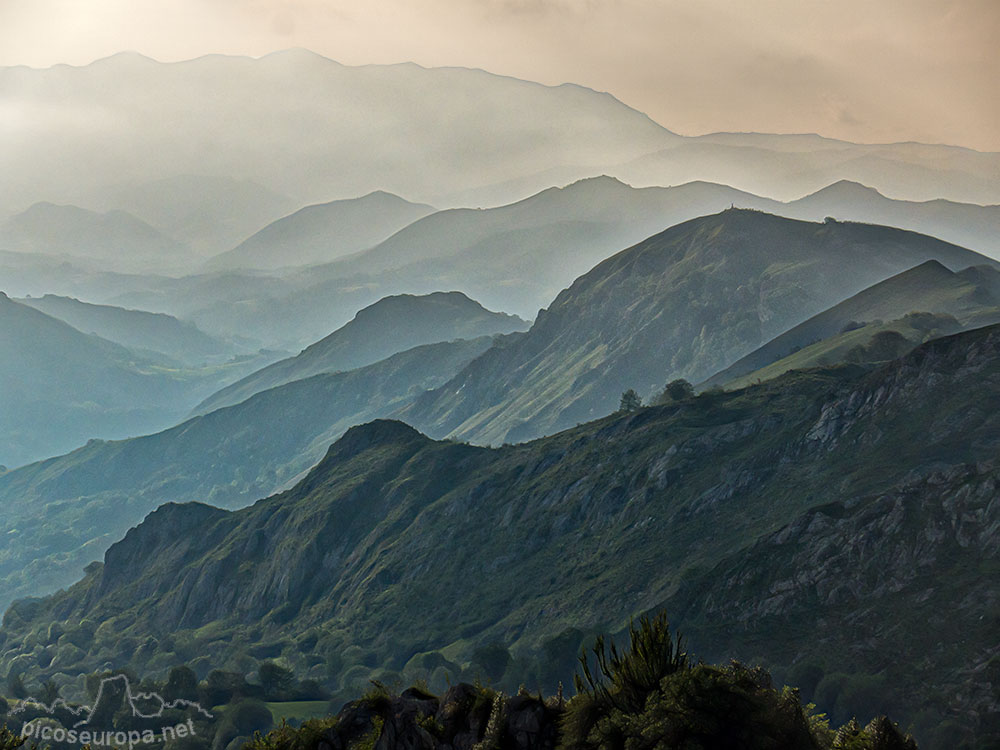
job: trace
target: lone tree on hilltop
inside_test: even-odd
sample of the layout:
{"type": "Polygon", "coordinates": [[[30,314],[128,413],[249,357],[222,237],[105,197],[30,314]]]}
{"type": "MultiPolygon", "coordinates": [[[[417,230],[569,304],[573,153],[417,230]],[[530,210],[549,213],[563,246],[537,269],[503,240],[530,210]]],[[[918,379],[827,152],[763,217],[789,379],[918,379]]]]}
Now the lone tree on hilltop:
{"type": "Polygon", "coordinates": [[[631,388],[622,393],[618,412],[631,412],[639,409],[642,405],[642,399],[635,390],[631,388]]]}

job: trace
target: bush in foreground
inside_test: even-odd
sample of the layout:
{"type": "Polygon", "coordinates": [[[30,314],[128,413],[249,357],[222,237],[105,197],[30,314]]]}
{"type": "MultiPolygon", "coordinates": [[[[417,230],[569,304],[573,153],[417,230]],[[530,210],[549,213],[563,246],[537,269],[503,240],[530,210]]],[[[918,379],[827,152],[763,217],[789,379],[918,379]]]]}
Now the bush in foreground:
{"type": "Polygon", "coordinates": [[[802,704],[797,689],[774,687],[768,672],[736,663],[721,667],[692,662],[662,616],[641,619],[629,629],[629,648],[620,650],[600,637],[590,654],[581,656],[576,695],[567,704],[559,697],[545,699],[522,690],[510,697],[485,687],[459,683],[439,697],[415,687],[395,696],[379,684],[364,697],[349,704],[333,719],[308,722],[297,730],[284,725],[266,735],[257,735],[248,745],[248,750],[346,750],[357,746],[377,750],[439,750],[446,747],[474,750],[893,750],[916,750],[916,744],[885,717],[878,717],[863,727],[853,720],[839,729],[831,728],[825,716],[802,704]]]}

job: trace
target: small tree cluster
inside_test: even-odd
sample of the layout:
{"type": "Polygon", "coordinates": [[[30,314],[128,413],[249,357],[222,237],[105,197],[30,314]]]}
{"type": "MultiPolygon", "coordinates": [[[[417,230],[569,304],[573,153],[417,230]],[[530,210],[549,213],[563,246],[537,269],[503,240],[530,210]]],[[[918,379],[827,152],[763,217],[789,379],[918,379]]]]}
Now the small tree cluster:
{"type": "Polygon", "coordinates": [[[676,379],[669,382],[655,399],[654,403],[660,405],[683,401],[694,397],[695,393],[694,388],[691,383],[684,379],[676,379]]]}
{"type": "Polygon", "coordinates": [[[692,750],[784,748],[788,750],[916,750],[916,744],[885,717],[878,717],[863,729],[854,721],[834,732],[824,716],[812,713],[813,706],[803,706],[797,689],[775,689],[767,671],[733,662],[725,667],[691,663],[678,638],[672,636],[667,619],[662,614],[654,618],[643,618],[629,629],[630,648],[623,652],[599,638],[593,650],[594,665],[586,654],[580,657],[582,676],[577,675],[577,695],[569,702],[564,720],[561,747],[565,750],[665,750],[672,747],[692,750]]]}

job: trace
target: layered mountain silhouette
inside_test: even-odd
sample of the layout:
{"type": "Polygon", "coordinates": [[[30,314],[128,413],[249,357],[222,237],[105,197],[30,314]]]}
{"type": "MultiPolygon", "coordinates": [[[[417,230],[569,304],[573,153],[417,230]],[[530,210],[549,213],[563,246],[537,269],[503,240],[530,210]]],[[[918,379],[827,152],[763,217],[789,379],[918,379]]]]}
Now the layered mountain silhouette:
{"type": "Polygon", "coordinates": [[[816,364],[834,364],[837,360],[833,350],[838,346],[825,341],[839,334],[845,346],[854,346],[860,330],[877,321],[876,327],[887,321],[894,321],[914,312],[945,314],[955,318],[956,329],[966,324],[976,327],[1000,321],[1000,298],[994,292],[1000,282],[1000,270],[992,265],[953,272],[936,260],[930,260],[874,285],[783,333],[705,381],[701,386],[743,384],[760,376],[754,372],[767,368],[767,376],[773,377],[788,369],[816,364]],[[826,345],[815,348],[830,358],[825,363],[808,359],[813,353],[799,351],[821,343],[826,345]],[[794,354],[799,356],[786,362],[780,367],[768,367],[794,354]]]}
{"type": "MultiPolygon", "coordinates": [[[[359,313],[354,321],[295,357],[254,374],[200,406],[203,417],[150,437],[116,443],[94,443],[74,453],[0,476],[0,498],[8,499],[10,525],[43,524],[70,536],[72,552],[55,556],[52,547],[27,545],[1,571],[7,592],[28,593],[67,583],[77,569],[115,537],[107,528],[123,530],[159,503],[197,498],[232,507],[287,485],[321,455],[323,445],[360,420],[399,415],[435,435],[459,435],[497,444],[551,432],[614,410],[623,389],[636,386],[651,395],[676,375],[701,380],[791,327],[870,284],[933,257],[957,269],[986,262],[982,256],[929,238],[886,228],[830,222],[815,225],[743,210],[732,210],[677,226],[604,262],[569,287],[527,332],[438,349],[422,347],[369,366],[368,362],[425,340],[444,340],[522,328],[519,320],[489,312],[459,293],[392,298],[359,313]],[[126,500],[138,515],[112,511],[126,500]],[[37,562],[29,575],[22,566],[29,557],[37,562]],[[82,521],[86,506],[95,520],[82,521]]],[[[962,294],[941,281],[923,285],[954,301],[943,309],[960,313],[962,294]]],[[[994,289],[996,272],[986,266],[961,272],[984,289],[994,289]]],[[[912,273],[950,279],[948,269],[931,264],[912,273]]],[[[907,285],[898,281],[902,310],[907,285]]]]}
{"type": "MultiPolygon", "coordinates": [[[[610,177],[587,179],[559,189],[550,189],[512,205],[485,210],[458,209],[438,212],[416,221],[376,247],[341,260],[296,271],[221,270],[180,278],[110,275],[32,256],[0,257],[0,270],[19,295],[56,293],[113,305],[164,312],[195,323],[213,335],[231,338],[253,336],[258,347],[295,350],[314,341],[351,318],[357,310],[387,295],[428,293],[445,288],[460,289],[492,309],[503,309],[530,319],[573,280],[615,252],[679,222],[735,206],[806,219],[838,218],[872,220],[874,206],[883,223],[925,232],[988,255],[996,253],[1000,208],[947,203],[912,204],[878,197],[862,186],[848,185],[785,204],[719,185],[694,183],[668,188],[632,188],[610,177]],[[836,197],[844,193],[857,196],[851,200],[836,197]]],[[[287,233],[296,243],[327,253],[341,241],[336,227],[314,222],[311,208],[272,225],[254,240],[266,256],[268,244],[260,240],[273,234],[278,247],[287,233]]],[[[335,202],[336,215],[349,206],[362,217],[379,201],[367,200],[335,202]]],[[[329,207],[315,206],[316,217],[325,216],[329,207]]]]}
{"type": "Polygon", "coordinates": [[[72,583],[82,566],[99,557],[107,546],[161,503],[196,498],[222,506],[239,507],[289,485],[321,458],[329,444],[354,424],[391,415],[421,393],[442,384],[492,345],[492,337],[423,345],[355,371],[314,376],[261,392],[240,404],[191,419],[160,433],[121,441],[94,441],[66,455],[0,474],[0,496],[5,507],[0,534],[30,529],[39,531],[21,536],[21,542],[0,556],[0,608],[16,596],[39,593],[72,583]]]}
{"type": "Polygon", "coordinates": [[[633,188],[614,178],[603,176],[579,181],[561,188],[551,188],[513,204],[485,210],[455,209],[438,212],[412,224],[370,250],[347,259],[307,270],[306,274],[313,283],[326,280],[316,291],[357,283],[358,278],[390,288],[436,289],[442,284],[460,288],[490,306],[513,310],[529,318],[576,278],[614,252],[684,220],[707,213],[715,213],[736,203],[751,208],[771,208],[778,204],[720,185],[696,183],[670,188],[633,188]]]}
{"type": "Polygon", "coordinates": [[[189,251],[184,245],[133,216],[120,210],[98,213],[74,206],[38,203],[0,225],[0,250],[21,253],[100,262],[105,270],[131,272],[178,268],[190,262],[189,251]]]}
{"type": "Polygon", "coordinates": [[[304,50],[288,50],[257,59],[211,55],[187,62],[164,64],[127,52],[81,67],[58,66],[42,70],[14,67],[0,69],[2,89],[20,92],[14,104],[35,115],[16,136],[22,148],[6,153],[0,166],[18,191],[0,196],[6,206],[24,200],[60,200],[83,190],[98,172],[110,183],[147,182],[182,175],[243,176],[277,193],[295,196],[305,205],[338,196],[356,196],[382,189],[432,203],[431,195],[501,181],[560,164],[590,165],[623,161],[660,148],[678,137],[611,96],[570,84],[550,87],[476,70],[453,68],[428,69],[412,64],[348,67],[304,50]],[[85,128],[63,128],[61,114],[75,107],[100,108],[108,117],[85,128]],[[273,158],[260,159],[262,144],[273,144],[273,158]]]}
{"type": "Polygon", "coordinates": [[[910,142],[883,144],[853,144],[812,134],[786,135],[743,133],[716,133],[676,141],[660,151],[608,169],[610,173],[633,184],[675,184],[696,180],[719,182],[782,200],[792,200],[804,194],[813,193],[841,179],[864,184],[895,198],[910,201],[933,201],[945,199],[983,205],[994,205],[1000,202],[996,189],[996,176],[1000,167],[1000,154],[979,152],[959,147],[930,145],[910,142]]]}
{"type": "MultiPolygon", "coordinates": [[[[302,49],[253,58],[211,55],[180,63],[160,63],[133,53],[119,54],[82,67],[0,68],[0,86],[18,95],[10,103],[29,115],[12,135],[21,147],[7,152],[0,166],[12,187],[0,195],[0,203],[18,210],[40,200],[77,203],[94,192],[93,174],[100,174],[109,186],[98,205],[107,208],[107,196],[194,176],[220,182],[200,211],[227,218],[223,205],[235,181],[242,195],[292,196],[299,206],[384,190],[435,205],[501,205],[549,187],[604,172],[638,185],[673,185],[703,179],[786,200],[847,178],[899,197],[918,200],[945,198],[983,204],[1000,202],[1000,155],[949,147],[918,144],[859,145],[812,136],[720,134],[690,138],[678,136],[609,95],[571,84],[550,87],[470,69],[421,67],[411,64],[347,67],[302,49]],[[103,112],[79,127],[80,113],[103,112]],[[259,159],[261,148],[269,148],[272,158],[259,159]]],[[[180,192],[174,213],[195,231],[171,234],[200,243],[197,212],[183,210],[191,204],[180,192]]],[[[293,205],[246,230],[241,238],[230,231],[231,246],[292,209],[293,205]]],[[[238,222],[242,209],[228,216],[238,222]]]]}
{"type": "Polygon", "coordinates": [[[523,440],[551,433],[610,412],[628,387],[650,395],[674,378],[700,382],[796,324],[887,277],[932,258],[955,270],[991,261],[978,254],[928,237],[885,227],[835,222],[806,223],[748,210],[728,211],[682,223],[615,255],[578,279],[539,315],[529,332],[487,352],[449,383],[417,400],[403,417],[430,434],[492,444],[523,440]]]}
{"type": "Polygon", "coordinates": [[[402,295],[386,298],[359,311],[353,320],[291,358],[282,360],[254,373],[211,396],[197,407],[196,412],[202,413],[240,402],[260,391],[317,374],[352,370],[381,360],[395,353],[423,344],[522,331],[529,327],[526,322],[515,316],[488,311],[477,302],[458,292],[438,292],[422,296],[402,295]]]}
{"type": "MultiPolygon", "coordinates": [[[[633,188],[611,177],[597,177],[545,191],[511,205],[485,210],[460,209],[440,211],[417,221],[370,250],[266,283],[262,279],[194,278],[169,284],[170,292],[145,302],[141,295],[128,298],[130,306],[175,305],[167,309],[218,333],[254,330],[274,345],[302,344],[317,338],[338,321],[347,321],[355,310],[389,294],[427,293],[444,288],[459,288],[491,309],[504,309],[530,319],[573,280],[610,255],[674,224],[731,207],[754,208],[795,218],[822,219],[827,216],[868,220],[870,209],[854,216],[846,212],[845,201],[805,199],[784,204],[715,184],[694,183],[668,188],[633,188]]],[[[898,220],[898,227],[932,233],[987,255],[997,250],[1000,208],[943,204],[940,211],[925,217],[922,205],[885,200],[887,217],[898,220]],[[975,221],[966,220],[972,212],[980,217],[975,221]]],[[[336,242],[329,233],[315,242],[336,242]]]]}
{"type": "Polygon", "coordinates": [[[149,359],[102,338],[86,334],[31,307],[15,302],[0,292],[0,348],[10,356],[0,357],[0,462],[10,467],[66,451],[94,437],[123,437],[163,428],[181,417],[207,388],[217,388],[225,379],[224,372],[201,376],[167,371],[149,359]]]}
{"type": "Polygon", "coordinates": [[[78,202],[85,207],[101,211],[116,209],[124,210],[189,246],[197,257],[208,258],[224,249],[232,248],[271,222],[279,219],[303,205],[301,201],[268,188],[252,180],[236,178],[228,174],[205,175],[200,168],[193,172],[146,180],[128,179],[95,186],[90,180],[84,186],[78,202]]]}
{"type": "Polygon", "coordinates": [[[371,248],[406,226],[434,211],[431,206],[412,203],[381,190],[359,198],[308,206],[265,227],[234,248],[213,258],[208,265],[213,268],[245,268],[267,270],[324,263],[371,248]]]}
{"type": "Polygon", "coordinates": [[[17,301],[67,323],[82,332],[92,334],[139,352],[146,351],[182,362],[194,363],[231,356],[234,350],[230,344],[209,336],[190,323],[184,323],[168,315],[104,305],[96,305],[71,298],[54,295],[23,299],[17,301]]]}
{"type": "MultiPolygon", "coordinates": [[[[959,689],[987,679],[985,655],[996,645],[987,617],[998,584],[975,572],[997,556],[994,458],[999,435],[994,404],[1000,368],[1000,326],[936,340],[876,370],[859,367],[788,374],[764,385],[611,416],[526,445],[492,449],[432,440],[398,421],[377,421],[349,430],[297,487],[234,513],[198,503],[163,505],[129,533],[76,586],[47,598],[14,604],[5,616],[6,650],[0,661],[34,659],[32,634],[41,623],[60,622],[70,637],[82,620],[117,624],[78,650],[59,651],[47,670],[88,668],[123,641],[173,635],[223,656],[268,643],[293,664],[305,659],[295,640],[306,631],[335,633],[341,646],[357,646],[372,664],[403,664],[415,654],[444,649],[451,654],[499,639],[513,649],[536,649],[568,628],[602,627],[664,603],[674,620],[695,625],[689,644],[700,653],[725,652],[785,669],[802,658],[821,659],[820,670],[882,677],[879,701],[893,703],[907,724],[920,708],[950,714],[971,731],[992,702],[988,692],[959,689]],[[910,643],[937,642],[928,621],[956,634],[944,651],[928,647],[916,661],[903,652],[910,643]],[[972,588],[953,585],[957,575],[973,578],[972,588]]],[[[137,667],[158,651],[119,654],[137,667]]]]}

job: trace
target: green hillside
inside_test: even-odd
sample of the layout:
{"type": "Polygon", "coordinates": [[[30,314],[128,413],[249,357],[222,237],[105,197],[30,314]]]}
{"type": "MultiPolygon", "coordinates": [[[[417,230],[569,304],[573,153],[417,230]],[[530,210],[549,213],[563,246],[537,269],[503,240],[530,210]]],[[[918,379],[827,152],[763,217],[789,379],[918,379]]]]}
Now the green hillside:
{"type": "Polygon", "coordinates": [[[195,418],[159,433],[120,441],[93,441],[71,453],[0,475],[0,501],[5,509],[0,519],[0,533],[21,541],[0,548],[0,601],[4,606],[15,596],[36,595],[73,582],[84,565],[101,557],[108,546],[162,502],[197,499],[229,507],[245,505],[291,483],[320,459],[330,442],[356,423],[388,415],[425,390],[441,384],[492,344],[485,338],[423,346],[353,372],[317,376],[263,392],[243,403],[195,418]]]}
{"type": "Polygon", "coordinates": [[[988,262],[983,256],[925,236],[884,227],[834,222],[815,224],[739,209],[685,222],[618,253],[578,279],[538,316],[529,333],[487,353],[445,386],[417,401],[404,417],[429,434],[497,445],[544,435],[611,412],[624,389],[634,388],[645,397],[677,377],[699,382],[797,324],[884,279],[933,258],[953,270],[988,262]]]}
{"type": "MultiPolygon", "coordinates": [[[[949,316],[955,319],[955,324],[944,323],[942,333],[955,333],[961,326],[980,327],[1000,320],[1000,297],[997,293],[1000,271],[989,265],[955,273],[932,259],[872,286],[783,333],[705,381],[700,387],[723,385],[740,387],[758,379],[767,379],[787,370],[839,363],[854,346],[864,346],[877,332],[895,330],[917,345],[933,334],[933,321],[900,320],[909,313],[918,312],[949,316]],[[895,328],[884,321],[897,321],[895,328]]],[[[882,358],[891,360],[901,352],[882,358]]]]}
{"type": "MultiPolygon", "coordinates": [[[[855,364],[880,363],[899,357],[926,341],[963,330],[962,324],[949,314],[912,313],[898,319],[851,325],[846,330],[797,350],[771,364],[734,379],[725,381],[725,387],[730,390],[742,388],[777,377],[789,371],[851,363],[855,364]]],[[[1000,323],[1000,309],[995,309],[984,323],[1000,323]]]]}
{"type": "MultiPolygon", "coordinates": [[[[530,443],[495,450],[432,440],[399,422],[378,421],[349,430],[295,488],[233,513],[198,503],[163,505],[112,547],[78,584],[49,598],[19,602],[5,615],[2,668],[55,677],[112,663],[152,672],[188,660],[245,670],[255,658],[280,658],[304,675],[338,684],[398,670],[429,651],[461,664],[480,659],[480,646],[499,644],[542,680],[556,654],[576,649],[583,630],[617,628],[631,613],[665,606],[673,619],[692,624],[690,649],[707,655],[729,647],[727,654],[788,673],[802,655],[823,653],[824,670],[879,679],[878,697],[894,706],[905,725],[935,715],[986,741],[994,730],[984,718],[997,709],[991,693],[957,688],[991,680],[995,616],[997,528],[992,461],[1000,442],[995,402],[1000,393],[1000,326],[936,340],[876,370],[854,367],[789,374],[761,386],[612,416],[530,443]],[[921,643],[930,610],[946,614],[948,632],[962,634],[912,658],[890,659],[907,643],[921,643]],[[975,579],[976,595],[952,583],[957,570],[975,579]],[[715,590],[746,596],[759,610],[730,603],[715,590]],[[845,634],[842,618],[859,625],[863,639],[845,634]],[[754,575],[715,575],[738,564],[754,575]],[[788,630],[771,629],[769,617],[788,625],[788,630]],[[887,534],[902,545],[882,545],[887,534]]],[[[841,686],[846,707],[864,694],[841,686]]]]}

